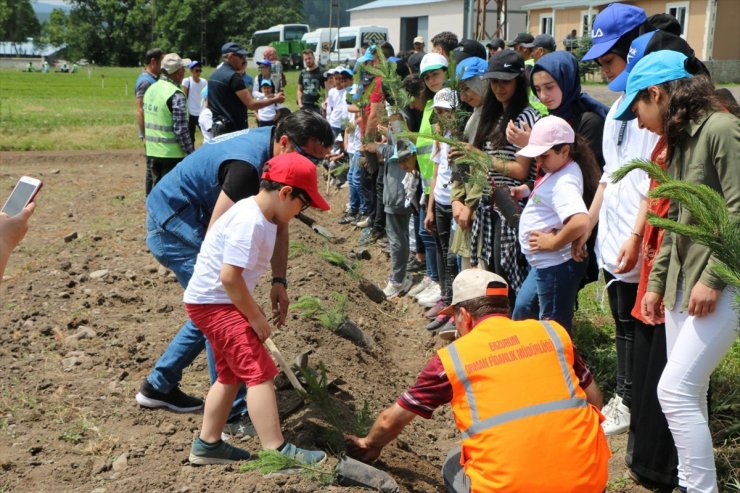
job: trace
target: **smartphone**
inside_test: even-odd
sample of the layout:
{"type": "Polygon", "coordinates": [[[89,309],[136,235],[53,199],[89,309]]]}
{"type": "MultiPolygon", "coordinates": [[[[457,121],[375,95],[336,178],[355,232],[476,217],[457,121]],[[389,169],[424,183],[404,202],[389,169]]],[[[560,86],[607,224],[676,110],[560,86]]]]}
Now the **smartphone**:
{"type": "Polygon", "coordinates": [[[26,176],[22,176],[19,180],[9,197],[2,208],[1,212],[8,214],[10,216],[14,216],[21,212],[25,206],[31,202],[42,187],[42,183],[40,180],[26,176]]]}

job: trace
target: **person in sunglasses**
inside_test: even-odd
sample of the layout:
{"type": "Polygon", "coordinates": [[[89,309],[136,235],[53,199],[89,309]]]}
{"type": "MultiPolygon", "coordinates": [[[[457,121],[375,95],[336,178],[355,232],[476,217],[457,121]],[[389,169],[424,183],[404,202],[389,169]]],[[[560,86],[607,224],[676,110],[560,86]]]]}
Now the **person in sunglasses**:
{"type": "Polygon", "coordinates": [[[200,62],[196,60],[191,62],[188,66],[191,72],[191,76],[183,80],[181,87],[187,99],[188,115],[189,115],[188,124],[188,129],[191,137],[191,141],[195,144],[195,130],[198,125],[199,116],[201,111],[202,96],[202,92],[207,86],[208,81],[204,78],[201,78],[202,66],[200,62]]]}
{"type": "Polygon", "coordinates": [[[242,76],[246,69],[247,61],[246,57],[247,51],[236,42],[228,42],[222,46],[224,62],[212,73],[208,82],[208,103],[213,115],[212,133],[214,137],[220,135],[248,128],[247,109],[254,111],[273,104],[284,103],[285,95],[280,91],[273,96],[259,101],[254,98],[245,83],[242,76]]]}
{"type": "MultiPolygon", "coordinates": [[[[198,253],[209,227],[238,201],[255,195],[259,190],[263,164],[275,156],[296,151],[316,164],[329,153],[335,136],[329,124],[321,115],[307,111],[298,111],[287,116],[275,126],[244,130],[215,138],[210,144],[202,146],[186,158],[154,187],[147,200],[147,244],[156,260],[174,272],[181,287],[186,288],[192,275],[198,253]]],[[[140,406],[152,408],[162,407],[179,412],[196,411],[204,405],[202,399],[186,395],[178,387],[183,371],[207,345],[205,337],[191,320],[187,320],[143,382],[136,399],[140,406]]],[[[284,322],[288,306],[286,271],[288,244],[288,223],[277,222],[277,237],[271,263],[273,276],[271,293],[272,313],[278,326],[284,322]]],[[[247,432],[245,425],[246,406],[242,389],[234,402],[226,432],[235,436],[247,432]]],[[[207,350],[211,382],[215,381],[217,376],[212,353],[207,350]]]]}

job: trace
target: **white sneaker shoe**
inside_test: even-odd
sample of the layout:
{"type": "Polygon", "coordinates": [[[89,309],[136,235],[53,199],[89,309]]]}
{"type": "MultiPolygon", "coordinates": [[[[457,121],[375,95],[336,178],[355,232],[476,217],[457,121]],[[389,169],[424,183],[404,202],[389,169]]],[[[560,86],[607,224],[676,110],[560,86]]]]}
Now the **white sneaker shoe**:
{"type": "Polygon", "coordinates": [[[601,410],[602,415],[606,418],[610,416],[617,404],[621,403],[621,399],[616,393],[614,395],[601,410]]]}
{"type": "Polygon", "coordinates": [[[407,294],[411,296],[415,297],[424,290],[429,287],[433,280],[427,276],[423,276],[425,277],[411,289],[407,294]]]}
{"type": "Polygon", "coordinates": [[[442,293],[438,283],[430,279],[430,281],[426,287],[415,295],[413,296],[418,300],[428,297],[433,294],[438,293],[442,293]]]}
{"type": "Polygon", "coordinates": [[[624,433],[629,430],[630,420],[630,411],[628,407],[623,404],[620,399],[619,403],[614,406],[611,410],[610,416],[602,423],[602,427],[606,436],[612,436],[624,433]]]}
{"type": "Polygon", "coordinates": [[[433,306],[441,297],[441,289],[437,283],[433,283],[430,287],[420,293],[420,294],[416,296],[417,302],[423,306],[433,306]]]}
{"type": "Polygon", "coordinates": [[[412,284],[412,278],[406,277],[402,283],[394,283],[393,281],[389,280],[386,286],[383,290],[383,292],[388,299],[396,298],[397,297],[402,296],[411,288],[412,284]]]}

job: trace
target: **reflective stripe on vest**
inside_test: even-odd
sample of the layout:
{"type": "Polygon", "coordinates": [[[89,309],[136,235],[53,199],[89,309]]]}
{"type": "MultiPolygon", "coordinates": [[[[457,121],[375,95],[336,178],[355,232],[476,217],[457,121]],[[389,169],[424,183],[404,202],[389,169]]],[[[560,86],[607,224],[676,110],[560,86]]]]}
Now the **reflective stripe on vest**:
{"type": "Polygon", "coordinates": [[[462,437],[466,439],[490,428],[512,421],[549,412],[567,409],[583,408],[588,405],[587,401],[576,396],[575,384],[571,378],[566,358],[564,345],[554,329],[548,321],[540,321],[546,330],[548,336],[553,343],[555,347],[564,380],[568,389],[570,398],[538,404],[498,414],[481,421],[479,417],[475,395],[459,354],[457,348],[453,345],[448,346],[450,358],[458,378],[465,391],[471,414],[472,424],[465,430],[461,430],[462,437]]]}
{"type": "Polygon", "coordinates": [[[161,80],[150,86],[144,96],[143,104],[144,110],[146,149],[147,156],[166,158],[180,158],[187,155],[178,142],[174,131],[172,114],[166,103],[177,91],[182,92],[175,84],[166,80],[161,80]]]}

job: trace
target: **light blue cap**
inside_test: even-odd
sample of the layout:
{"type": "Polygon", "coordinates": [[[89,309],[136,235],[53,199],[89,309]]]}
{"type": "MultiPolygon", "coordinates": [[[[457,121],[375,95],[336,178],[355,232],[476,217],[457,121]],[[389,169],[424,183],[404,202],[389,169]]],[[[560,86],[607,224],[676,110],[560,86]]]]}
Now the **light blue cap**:
{"type": "Polygon", "coordinates": [[[628,78],[625,98],[617,110],[615,120],[632,120],[637,116],[630,110],[639,92],[651,86],[662,84],[670,81],[693,77],[685,68],[686,55],[675,51],[661,50],[647,55],[636,63],[628,78]]]}
{"type": "Polygon", "coordinates": [[[468,57],[457,63],[456,68],[456,76],[459,80],[463,81],[477,76],[481,76],[487,72],[488,68],[488,62],[478,57],[468,57]]]}

